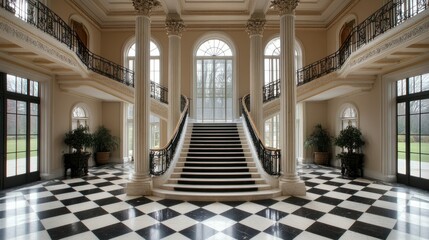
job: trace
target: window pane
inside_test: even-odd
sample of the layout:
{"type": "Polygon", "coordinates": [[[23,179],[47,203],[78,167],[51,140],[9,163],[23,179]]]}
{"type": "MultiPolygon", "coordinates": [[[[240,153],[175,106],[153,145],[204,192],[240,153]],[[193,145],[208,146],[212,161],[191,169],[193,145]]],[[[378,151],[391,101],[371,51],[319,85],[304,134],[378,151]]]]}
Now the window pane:
{"type": "Polygon", "coordinates": [[[16,133],[16,115],[12,114],[7,114],[7,134],[8,136],[13,135],[17,134],[16,133]]]}
{"type": "Polygon", "coordinates": [[[32,103],[30,105],[30,114],[34,116],[37,116],[38,114],[38,104],[32,103]]]}
{"type": "Polygon", "coordinates": [[[420,154],[411,154],[410,168],[410,175],[413,176],[419,177],[420,175],[420,154]]]}
{"type": "Polygon", "coordinates": [[[25,157],[25,151],[27,150],[27,146],[26,143],[27,145],[26,138],[27,140],[26,136],[18,136],[17,139],[17,152],[23,152],[21,156],[21,157],[25,157]]]}
{"type": "Polygon", "coordinates": [[[26,115],[18,115],[17,118],[17,134],[26,134],[27,127],[26,122],[27,118],[26,120],[26,115]]]}
{"type": "Polygon", "coordinates": [[[17,164],[16,159],[16,153],[10,153],[8,154],[7,154],[6,171],[6,177],[16,176],[16,165],[17,164]]]}
{"type": "Polygon", "coordinates": [[[7,102],[7,113],[16,113],[17,111],[16,109],[17,101],[8,99],[7,102]]]}
{"type": "Polygon", "coordinates": [[[16,92],[16,77],[8,74],[7,77],[7,91],[14,92],[16,92]]]}
{"type": "Polygon", "coordinates": [[[410,133],[413,134],[419,134],[420,132],[420,120],[419,115],[411,115],[410,118],[410,133]]]}
{"type": "Polygon", "coordinates": [[[17,101],[17,113],[20,114],[27,114],[27,103],[22,101],[17,101]]]}
{"type": "Polygon", "coordinates": [[[38,150],[38,136],[36,135],[30,135],[30,150],[33,151],[38,150]]]}
{"type": "Polygon", "coordinates": [[[34,172],[38,171],[38,151],[31,151],[30,154],[30,172],[34,172]]]}
{"type": "Polygon", "coordinates": [[[397,96],[401,96],[406,95],[406,80],[404,79],[405,80],[401,80],[397,81],[397,96]]]}
{"type": "Polygon", "coordinates": [[[429,91],[429,74],[425,74],[423,75],[422,76],[422,91],[429,91]]]}
{"type": "Polygon", "coordinates": [[[405,134],[406,128],[405,129],[406,124],[406,120],[405,116],[399,116],[397,119],[398,123],[397,121],[397,133],[400,134],[405,134]]]}
{"type": "Polygon", "coordinates": [[[7,153],[12,153],[17,151],[17,140],[16,136],[7,136],[7,150],[6,148],[7,153]]]}
{"type": "Polygon", "coordinates": [[[410,113],[413,114],[420,113],[420,101],[411,101],[410,104],[410,113]]]}
{"type": "Polygon", "coordinates": [[[17,164],[17,172],[16,170],[17,175],[24,174],[26,173],[26,158],[25,154],[21,153],[22,154],[18,153],[17,164]]]}
{"type": "Polygon", "coordinates": [[[398,103],[397,106],[397,115],[405,115],[405,110],[406,104],[404,103],[398,103]]]}

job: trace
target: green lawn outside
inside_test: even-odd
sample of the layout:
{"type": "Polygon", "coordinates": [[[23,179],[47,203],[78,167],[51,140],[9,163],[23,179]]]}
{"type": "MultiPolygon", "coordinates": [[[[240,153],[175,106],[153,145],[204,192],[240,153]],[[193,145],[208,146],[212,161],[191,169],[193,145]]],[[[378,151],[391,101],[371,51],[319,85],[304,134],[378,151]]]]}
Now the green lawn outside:
{"type": "MultiPolygon", "coordinates": [[[[7,142],[7,146],[8,160],[13,159],[26,158],[26,139],[22,138],[14,139],[16,138],[8,138],[7,142]],[[15,158],[15,151],[17,155],[15,158]]],[[[35,137],[31,139],[30,144],[30,149],[33,150],[37,150],[37,137],[35,137]]],[[[29,156],[33,157],[37,156],[37,151],[31,151],[29,156]]]]}
{"type": "MultiPolygon", "coordinates": [[[[411,143],[411,147],[412,161],[415,161],[415,159],[413,159],[413,155],[417,157],[418,154],[412,154],[415,153],[421,153],[421,161],[424,162],[429,162],[429,143],[411,143]],[[421,146],[421,150],[420,148],[421,146]]],[[[398,158],[401,159],[405,159],[405,142],[398,142],[398,158]]]]}

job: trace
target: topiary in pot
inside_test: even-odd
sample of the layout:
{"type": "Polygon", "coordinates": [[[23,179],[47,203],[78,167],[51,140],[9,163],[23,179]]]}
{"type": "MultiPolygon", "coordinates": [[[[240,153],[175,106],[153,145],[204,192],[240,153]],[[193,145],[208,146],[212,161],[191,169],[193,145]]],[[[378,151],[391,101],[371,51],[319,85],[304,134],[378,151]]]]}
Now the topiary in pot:
{"type": "Polygon", "coordinates": [[[314,129],[310,136],[308,136],[304,143],[307,148],[313,148],[314,152],[314,160],[316,164],[327,165],[329,165],[329,151],[332,145],[332,138],[329,134],[327,130],[323,128],[321,124],[317,124],[314,128],[314,129]]]}
{"type": "Polygon", "coordinates": [[[66,177],[68,168],[72,169],[71,170],[71,177],[78,177],[87,174],[88,170],[88,160],[90,156],[90,153],[83,150],[93,145],[93,141],[92,136],[89,132],[89,128],[86,126],[79,126],[78,128],[71,130],[65,134],[64,143],[74,150],[71,150],[74,152],[64,154],[64,159],[65,175],[66,177]]]}
{"type": "Polygon", "coordinates": [[[97,164],[104,164],[108,162],[110,156],[110,152],[115,150],[119,145],[119,141],[118,137],[111,135],[110,130],[103,126],[99,126],[95,132],[93,134],[93,144],[94,150],[96,153],[96,160],[97,164]]]}
{"type": "Polygon", "coordinates": [[[353,126],[349,125],[345,129],[341,130],[338,136],[334,140],[334,144],[339,147],[346,151],[338,154],[337,156],[341,161],[342,176],[347,175],[350,177],[363,176],[363,156],[364,156],[361,152],[361,148],[365,145],[365,141],[363,139],[361,131],[357,128],[353,126]]]}

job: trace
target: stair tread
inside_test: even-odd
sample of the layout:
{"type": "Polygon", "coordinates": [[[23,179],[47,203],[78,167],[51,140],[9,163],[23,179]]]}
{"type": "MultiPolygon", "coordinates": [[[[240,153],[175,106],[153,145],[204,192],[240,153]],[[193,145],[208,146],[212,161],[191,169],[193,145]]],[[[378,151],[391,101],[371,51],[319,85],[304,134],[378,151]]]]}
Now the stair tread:
{"type": "Polygon", "coordinates": [[[213,182],[235,181],[266,181],[262,178],[171,178],[168,180],[180,181],[178,180],[185,181],[196,181],[213,182]]]}
{"type": "Polygon", "coordinates": [[[217,185],[213,186],[209,185],[198,185],[184,184],[167,183],[162,185],[162,186],[167,187],[177,187],[193,189],[226,189],[243,188],[247,188],[264,187],[268,187],[271,185],[267,184],[253,184],[233,185],[217,185]]]}

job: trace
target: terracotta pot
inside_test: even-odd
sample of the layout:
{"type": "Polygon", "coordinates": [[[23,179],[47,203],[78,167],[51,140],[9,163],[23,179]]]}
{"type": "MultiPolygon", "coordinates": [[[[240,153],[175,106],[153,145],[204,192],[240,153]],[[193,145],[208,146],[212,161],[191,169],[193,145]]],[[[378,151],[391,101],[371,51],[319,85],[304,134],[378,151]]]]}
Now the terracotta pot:
{"type": "Polygon", "coordinates": [[[96,155],[96,160],[95,158],[97,165],[101,165],[106,164],[109,162],[110,156],[110,152],[97,152],[96,155]]]}
{"type": "Polygon", "coordinates": [[[314,163],[320,165],[329,165],[329,152],[314,152],[314,163]]]}

